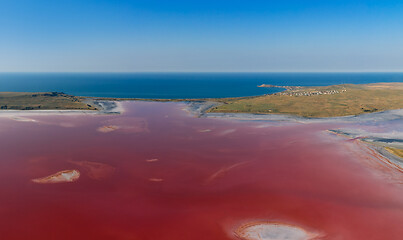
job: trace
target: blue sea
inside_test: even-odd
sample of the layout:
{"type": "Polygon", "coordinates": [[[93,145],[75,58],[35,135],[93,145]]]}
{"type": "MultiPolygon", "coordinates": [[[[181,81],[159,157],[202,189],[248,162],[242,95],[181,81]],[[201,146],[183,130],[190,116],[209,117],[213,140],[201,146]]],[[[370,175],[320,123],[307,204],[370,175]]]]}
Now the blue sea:
{"type": "Polygon", "coordinates": [[[258,85],[265,84],[297,86],[319,86],[350,83],[359,84],[381,82],[403,82],[403,73],[0,73],[0,91],[36,92],[57,91],[79,96],[138,98],[160,98],[164,99],[195,98],[236,97],[261,95],[281,91],[277,88],[259,88],[258,85]]]}

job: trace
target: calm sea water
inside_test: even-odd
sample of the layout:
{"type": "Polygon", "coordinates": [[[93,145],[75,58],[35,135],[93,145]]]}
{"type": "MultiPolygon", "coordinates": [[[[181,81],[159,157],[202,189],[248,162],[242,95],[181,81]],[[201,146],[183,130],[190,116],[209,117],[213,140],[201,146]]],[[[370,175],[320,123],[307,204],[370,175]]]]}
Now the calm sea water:
{"type": "Polygon", "coordinates": [[[403,82],[403,73],[0,73],[0,91],[24,91],[29,92],[58,91],[80,96],[146,98],[200,98],[253,96],[276,92],[280,90],[275,88],[257,88],[261,84],[313,86],[317,86],[350,83],[358,84],[380,82],[403,82]]]}

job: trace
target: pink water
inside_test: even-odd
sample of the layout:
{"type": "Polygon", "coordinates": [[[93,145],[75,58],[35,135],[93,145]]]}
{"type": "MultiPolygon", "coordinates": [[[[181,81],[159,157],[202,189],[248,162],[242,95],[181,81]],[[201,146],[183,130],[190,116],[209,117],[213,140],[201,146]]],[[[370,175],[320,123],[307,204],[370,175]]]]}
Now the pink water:
{"type": "Polygon", "coordinates": [[[322,239],[403,239],[403,190],[400,182],[402,173],[385,165],[379,155],[358,141],[350,141],[324,131],[337,126],[332,124],[285,124],[196,118],[182,110],[183,104],[133,102],[124,104],[127,110],[123,115],[103,116],[82,115],[72,116],[32,116],[37,122],[24,122],[0,117],[0,239],[62,240],[67,239],[194,240],[237,239],[232,232],[244,223],[256,221],[274,221],[295,225],[321,234],[322,239]],[[32,183],[31,179],[48,176],[61,170],[78,169],[81,175],[78,181],[69,183],[43,184],[32,183]],[[113,130],[104,132],[99,131],[104,126],[114,126],[113,130]]]}

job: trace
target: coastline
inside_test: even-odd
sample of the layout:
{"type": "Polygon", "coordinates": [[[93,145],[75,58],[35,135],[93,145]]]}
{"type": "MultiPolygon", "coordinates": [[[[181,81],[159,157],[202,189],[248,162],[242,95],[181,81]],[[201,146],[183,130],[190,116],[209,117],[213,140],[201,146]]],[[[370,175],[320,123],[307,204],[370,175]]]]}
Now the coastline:
{"type": "MultiPolygon", "coordinates": [[[[242,113],[213,113],[206,111],[210,108],[214,106],[214,102],[185,102],[186,106],[184,110],[197,117],[202,118],[207,118],[228,120],[245,121],[279,122],[302,124],[321,123],[357,124],[370,123],[375,124],[384,121],[403,121],[403,109],[389,110],[381,112],[369,113],[357,115],[339,117],[317,118],[310,118],[284,114],[264,114],[242,113]]],[[[329,129],[328,131],[334,134],[345,137],[349,139],[356,139],[362,142],[369,147],[388,160],[390,164],[402,171],[403,171],[403,158],[391,153],[384,148],[388,147],[394,147],[402,149],[403,147],[403,136],[400,138],[391,139],[372,136],[370,132],[367,132],[365,136],[358,134],[352,134],[344,131],[329,129]],[[386,140],[391,141],[395,140],[401,142],[402,144],[392,144],[385,142],[386,140]]]]}
{"type": "Polygon", "coordinates": [[[98,107],[97,110],[16,110],[6,109],[8,110],[2,109],[0,111],[0,117],[13,117],[39,115],[83,115],[81,114],[88,115],[102,115],[117,114],[121,114],[124,112],[124,108],[121,102],[117,101],[113,101],[93,100],[89,99],[87,102],[94,105],[98,107]]]}
{"type": "MultiPolygon", "coordinates": [[[[82,114],[97,115],[120,114],[124,112],[122,101],[178,102],[185,104],[184,110],[196,117],[244,121],[257,121],[278,122],[299,123],[303,124],[316,123],[332,123],[347,124],[389,121],[403,121],[403,109],[400,105],[384,105],[380,109],[376,108],[367,111],[363,108],[360,114],[337,116],[314,117],[306,116],[306,114],[288,113],[272,111],[261,113],[257,113],[245,111],[238,112],[214,111],[218,108],[226,107],[235,101],[236,105],[239,101],[248,101],[263,98],[267,99],[266,105],[270,105],[272,97],[277,97],[284,99],[294,99],[291,101],[312,101],[316,98],[337,99],[342,102],[347,96],[340,98],[337,96],[342,96],[348,92],[358,91],[359,94],[370,89],[380,89],[386,94],[385,90],[394,92],[395,96],[394,100],[401,98],[400,94],[403,89],[403,83],[375,83],[377,84],[355,85],[349,85],[346,91],[346,86],[336,85],[324,87],[296,87],[278,86],[267,84],[263,84],[257,87],[270,87],[285,88],[283,92],[254,97],[225,98],[213,99],[141,99],[113,98],[85,97],[77,97],[70,95],[55,92],[49,93],[25,93],[25,103],[29,104],[30,97],[37,101],[37,96],[41,96],[47,99],[46,101],[52,101],[53,97],[59,97],[88,106],[89,109],[65,109],[67,110],[51,109],[47,110],[41,109],[14,110],[1,108],[0,113],[0,117],[16,117],[38,115],[77,115],[82,114]],[[395,110],[394,107],[400,107],[395,110]]],[[[396,147],[403,150],[403,136],[396,139],[387,139],[387,136],[377,136],[373,135],[369,132],[359,133],[355,133],[351,130],[336,130],[328,129],[334,133],[339,133],[350,138],[359,138],[364,142],[376,146],[376,151],[394,163],[403,168],[403,159],[400,157],[386,150],[385,147],[396,147]],[[391,144],[386,141],[400,141],[402,144],[391,144]]],[[[22,93],[10,93],[18,96],[22,93]]],[[[23,105],[13,105],[19,107],[23,107],[23,105]]],[[[366,100],[368,96],[361,99],[366,100]]],[[[8,93],[2,93],[7,96],[8,93]]],[[[381,102],[386,99],[380,99],[381,102]]]]}
{"type": "Polygon", "coordinates": [[[325,122],[331,122],[335,121],[348,123],[351,122],[361,122],[377,120],[392,120],[403,119],[403,108],[401,109],[388,110],[380,112],[366,113],[358,115],[352,115],[336,117],[303,117],[295,115],[289,114],[270,114],[248,113],[223,113],[207,112],[210,108],[220,104],[215,102],[209,101],[196,101],[192,102],[182,101],[187,105],[186,110],[196,116],[206,118],[222,118],[238,120],[277,121],[302,122],[300,123],[325,122]]]}
{"type": "Polygon", "coordinates": [[[375,150],[381,155],[387,159],[393,164],[401,171],[403,172],[403,159],[396,155],[391,153],[384,148],[386,147],[382,146],[372,145],[375,150]]]}
{"type": "MultiPolygon", "coordinates": [[[[243,121],[260,121],[269,123],[278,122],[299,124],[324,123],[355,124],[361,123],[375,123],[385,121],[403,121],[403,109],[390,110],[379,112],[348,116],[337,117],[315,118],[304,117],[288,114],[267,114],[245,113],[213,113],[208,110],[223,103],[208,100],[181,100],[179,101],[161,101],[164,102],[170,102],[181,103],[185,105],[182,109],[191,115],[198,118],[204,118],[243,121]]],[[[0,117],[14,118],[20,121],[30,121],[30,119],[24,119],[28,116],[49,115],[118,115],[124,113],[123,101],[109,100],[94,98],[82,98],[83,103],[89,104],[93,106],[96,106],[97,110],[4,110],[0,110],[0,117]]],[[[402,142],[398,146],[389,144],[382,141],[382,138],[372,136],[368,133],[364,136],[359,134],[341,130],[328,129],[329,132],[350,139],[356,139],[363,143],[388,161],[383,162],[403,172],[403,158],[400,157],[386,150],[385,147],[392,147],[403,148],[403,137],[396,140],[402,142]]],[[[129,101],[150,101],[137,99],[129,101]]]]}
{"type": "Polygon", "coordinates": [[[191,105],[191,110],[200,116],[221,116],[238,118],[242,113],[244,118],[254,118],[258,116],[271,115],[275,117],[262,117],[262,120],[289,120],[290,118],[299,120],[310,119],[322,119],[357,116],[372,113],[403,109],[403,82],[399,83],[390,83],[364,84],[359,85],[349,84],[310,87],[292,86],[279,86],[267,84],[262,84],[256,87],[282,88],[286,90],[277,93],[246,97],[224,98],[175,99],[162,99],[91,97],[74,96],[60,92],[36,93],[12,93],[0,92],[1,110],[13,109],[18,110],[57,110],[61,109],[68,110],[98,110],[102,113],[110,107],[111,102],[130,101],[175,102],[184,102],[191,105]]]}

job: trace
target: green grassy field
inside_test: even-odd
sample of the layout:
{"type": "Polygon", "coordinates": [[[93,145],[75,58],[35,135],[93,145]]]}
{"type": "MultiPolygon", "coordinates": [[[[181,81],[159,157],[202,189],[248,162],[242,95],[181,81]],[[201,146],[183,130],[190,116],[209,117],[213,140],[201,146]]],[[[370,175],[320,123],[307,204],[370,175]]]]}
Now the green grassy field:
{"type": "Polygon", "coordinates": [[[357,85],[347,84],[349,85],[340,85],[321,87],[306,87],[296,90],[288,90],[280,94],[269,95],[245,98],[215,99],[222,104],[209,110],[209,112],[234,113],[282,114],[288,114],[306,117],[331,117],[352,115],[356,115],[393,109],[399,109],[403,108],[403,83],[378,83],[380,84],[357,85]],[[336,91],[339,93],[331,94],[325,94],[319,95],[318,92],[327,93],[336,91]]]}
{"type": "Polygon", "coordinates": [[[60,110],[96,110],[96,108],[85,103],[80,99],[74,96],[69,95],[62,93],[51,92],[47,93],[30,93],[2,92],[0,95],[0,109],[5,110],[60,110]]]}

